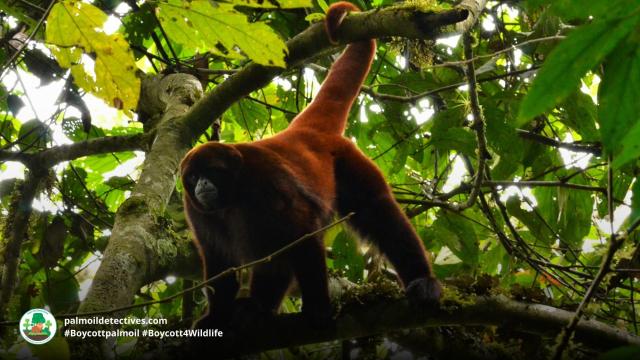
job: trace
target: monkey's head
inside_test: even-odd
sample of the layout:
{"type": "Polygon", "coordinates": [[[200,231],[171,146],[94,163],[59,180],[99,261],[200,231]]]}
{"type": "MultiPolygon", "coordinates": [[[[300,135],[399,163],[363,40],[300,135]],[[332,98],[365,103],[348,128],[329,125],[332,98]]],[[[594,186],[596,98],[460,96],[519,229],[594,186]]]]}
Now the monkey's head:
{"type": "Polygon", "coordinates": [[[234,146],[215,142],[210,142],[192,149],[181,162],[181,177],[186,195],[190,202],[198,211],[209,212],[226,208],[232,204],[236,188],[236,184],[243,161],[242,155],[234,146]]]}

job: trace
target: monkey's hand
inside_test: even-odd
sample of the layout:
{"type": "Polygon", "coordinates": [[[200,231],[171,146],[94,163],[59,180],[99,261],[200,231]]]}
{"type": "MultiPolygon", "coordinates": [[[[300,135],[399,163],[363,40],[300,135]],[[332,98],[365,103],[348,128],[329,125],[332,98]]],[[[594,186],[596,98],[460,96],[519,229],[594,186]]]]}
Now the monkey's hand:
{"type": "Polygon", "coordinates": [[[409,300],[412,305],[427,305],[434,306],[438,305],[442,292],[442,288],[438,280],[434,277],[425,277],[412,280],[406,287],[406,294],[409,300]]]}

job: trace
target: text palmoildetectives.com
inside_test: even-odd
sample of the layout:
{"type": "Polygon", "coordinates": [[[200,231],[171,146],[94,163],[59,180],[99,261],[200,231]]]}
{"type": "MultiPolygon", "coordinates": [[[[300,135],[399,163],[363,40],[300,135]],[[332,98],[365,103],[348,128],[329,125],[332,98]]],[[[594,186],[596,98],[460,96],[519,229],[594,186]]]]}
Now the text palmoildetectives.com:
{"type": "Polygon", "coordinates": [[[101,317],[97,316],[95,317],[73,317],[64,319],[64,326],[75,325],[140,325],[144,326],[149,325],[167,325],[167,319],[159,318],[133,318],[129,317],[125,318],[119,318],[101,317]]]}
{"type": "Polygon", "coordinates": [[[68,329],[64,331],[64,337],[89,338],[94,338],[99,337],[103,338],[114,337],[140,337],[169,338],[200,337],[223,337],[223,332],[218,329],[192,329],[170,330],[139,329],[125,330],[120,329],[112,330],[84,330],[68,329]]]}

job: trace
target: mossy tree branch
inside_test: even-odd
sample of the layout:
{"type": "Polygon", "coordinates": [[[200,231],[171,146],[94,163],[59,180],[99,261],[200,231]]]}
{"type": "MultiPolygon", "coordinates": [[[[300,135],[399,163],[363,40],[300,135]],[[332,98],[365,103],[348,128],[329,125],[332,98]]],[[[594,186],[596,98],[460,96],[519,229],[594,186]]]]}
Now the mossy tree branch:
{"type": "MultiPolygon", "coordinates": [[[[390,299],[380,295],[370,296],[365,295],[366,301],[359,301],[343,307],[332,325],[320,330],[313,329],[300,314],[281,315],[269,321],[261,323],[257,322],[245,332],[239,332],[237,336],[211,341],[217,355],[221,357],[232,357],[286,347],[373,336],[404,329],[449,326],[498,326],[527,333],[553,337],[556,333],[573,316],[572,312],[545,305],[517,302],[502,295],[494,296],[478,296],[470,295],[458,296],[466,300],[447,299],[447,294],[440,309],[435,309],[410,305],[406,299],[390,299]],[[247,344],[243,339],[252,339],[251,344],[247,344]]],[[[582,320],[577,324],[575,340],[597,349],[607,349],[627,345],[640,346],[640,338],[618,328],[593,320],[582,320]]]]}

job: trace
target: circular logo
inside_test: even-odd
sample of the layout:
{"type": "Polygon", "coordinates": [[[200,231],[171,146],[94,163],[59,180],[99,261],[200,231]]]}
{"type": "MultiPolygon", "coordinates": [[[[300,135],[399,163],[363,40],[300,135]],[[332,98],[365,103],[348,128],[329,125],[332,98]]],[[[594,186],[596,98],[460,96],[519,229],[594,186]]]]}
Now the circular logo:
{"type": "Polygon", "coordinates": [[[20,320],[19,328],[21,336],[28,342],[32,344],[44,344],[51,340],[55,334],[57,329],[56,320],[50,312],[44,309],[32,309],[25,313],[20,320]]]}

